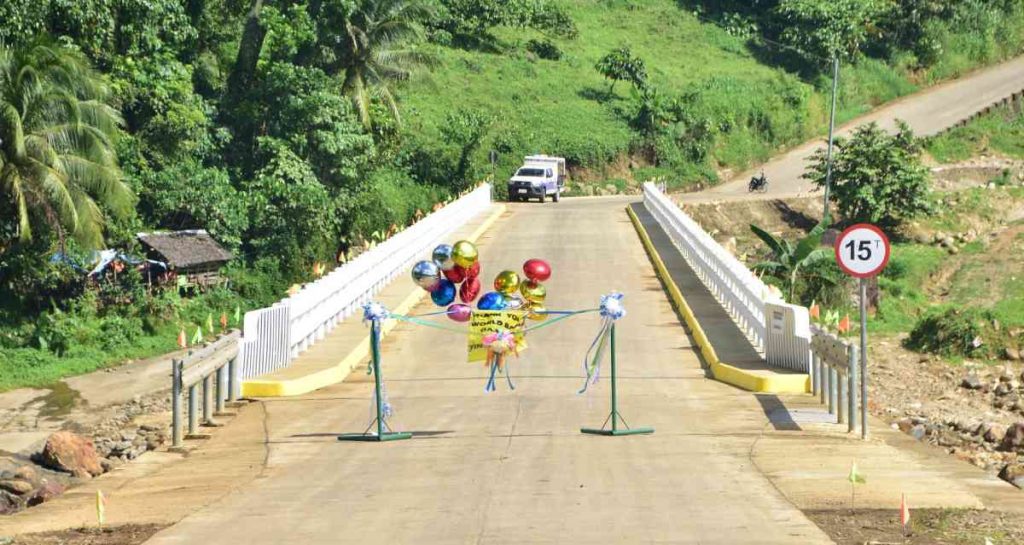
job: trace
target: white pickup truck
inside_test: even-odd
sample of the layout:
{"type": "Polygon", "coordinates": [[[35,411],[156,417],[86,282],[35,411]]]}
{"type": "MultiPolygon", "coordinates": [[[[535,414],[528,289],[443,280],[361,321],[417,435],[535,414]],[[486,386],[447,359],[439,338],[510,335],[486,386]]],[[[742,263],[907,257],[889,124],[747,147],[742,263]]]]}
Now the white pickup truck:
{"type": "Polygon", "coordinates": [[[536,197],[543,203],[549,195],[555,203],[560,200],[560,193],[566,178],[566,165],[565,158],[542,155],[526,156],[523,164],[510,179],[507,186],[509,201],[525,201],[536,197]]]}

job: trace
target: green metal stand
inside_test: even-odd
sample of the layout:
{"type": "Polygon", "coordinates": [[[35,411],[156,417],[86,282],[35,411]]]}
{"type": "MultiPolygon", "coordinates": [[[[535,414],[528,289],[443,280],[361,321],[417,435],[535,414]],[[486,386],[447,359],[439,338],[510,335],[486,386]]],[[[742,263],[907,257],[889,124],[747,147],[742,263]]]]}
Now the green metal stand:
{"type": "Polygon", "coordinates": [[[610,337],[611,382],[611,412],[600,429],[588,428],[581,428],[581,433],[588,434],[611,436],[622,436],[627,435],[650,434],[654,432],[654,428],[630,428],[619,412],[617,408],[616,367],[616,356],[615,323],[611,325],[610,337]],[[625,429],[619,429],[618,424],[620,420],[625,429]],[[605,428],[610,420],[611,428],[605,428]]]}
{"type": "Polygon", "coordinates": [[[343,434],[338,437],[338,441],[356,441],[379,442],[410,439],[413,434],[406,432],[394,432],[389,429],[383,415],[383,404],[380,371],[380,320],[373,320],[371,324],[371,338],[372,366],[375,383],[376,415],[375,419],[363,433],[357,434],[343,434]],[[376,434],[367,433],[376,423],[376,434]]]}

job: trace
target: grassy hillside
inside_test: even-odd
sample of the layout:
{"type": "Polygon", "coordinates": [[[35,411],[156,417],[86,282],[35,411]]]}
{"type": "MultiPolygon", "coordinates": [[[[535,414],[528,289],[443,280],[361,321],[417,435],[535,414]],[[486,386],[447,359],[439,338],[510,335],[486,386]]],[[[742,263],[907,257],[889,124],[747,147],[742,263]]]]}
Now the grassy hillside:
{"type": "MultiPolygon", "coordinates": [[[[801,108],[789,108],[785,138],[800,139],[824,118],[820,104],[807,108],[809,86],[801,84],[796,78],[758,63],[740,40],[713,25],[703,24],[669,0],[630,2],[585,0],[570,2],[570,12],[579,30],[578,39],[554,39],[564,56],[557,61],[539,59],[524,48],[527,41],[541,36],[533,31],[500,29],[498,34],[506,51],[495,53],[445,48],[441,50],[441,64],[428,79],[417,80],[403,95],[408,109],[409,131],[431,138],[448,112],[458,108],[476,108],[495,114],[500,120],[496,138],[515,149],[510,157],[503,157],[502,166],[510,169],[524,151],[564,154],[580,165],[599,166],[628,151],[633,135],[622,110],[628,107],[630,92],[628,83],[617,83],[614,94],[608,94],[609,84],[593,67],[598,59],[613,48],[628,44],[647,64],[652,84],[676,95],[687,89],[714,86],[714,93],[707,93],[708,107],[727,113],[729,109],[771,98],[759,96],[758,89],[786,90],[796,93],[801,108]]],[[[734,163],[768,156],[769,149],[749,150],[738,157],[728,148],[721,153],[734,163]]]]}
{"type": "MultiPolygon", "coordinates": [[[[667,175],[676,186],[714,177],[716,169],[740,169],[825,131],[830,80],[827,74],[798,76],[760,61],[765,51],[755,51],[748,40],[704,21],[672,0],[574,0],[564,3],[580,31],[575,39],[549,38],[564,54],[558,61],[540,59],[526,48],[528,40],[545,38],[530,30],[499,29],[497,52],[441,48],[439,65],[430,76],[415,80],[403,91],[408,123],[406,131],[411,137],[434,140],[447,113],[463,108],[478,109],[498,116],[494,148],[502,152],[498,178],[505,177],[524,153],[541,152],[566,155],[575,165],[601,169],[618,156],[629,153],[637,137],[627,123],[635,108],[628,83],[622,82],[609,94],[609,83],[593,68],[597,60],[612,49],[626,44],[646,63],[651,83],[667,99],[682,97],[693,114],[712,120],[715,137],[707,164],[692,168],[646,169],[632,176],[667,175]]],[[[842,68],[839,121],[850,119],[884,102],[917,90],[920,84],[955,75],[1018,50],[1017,43],[1001,43],[998,51],[974,52],[959,48],[960,37],[946,32],[947,47],[943,57],[928,70],[911,70],[909,58],[884,61],[868,57],[842,68]]]]}

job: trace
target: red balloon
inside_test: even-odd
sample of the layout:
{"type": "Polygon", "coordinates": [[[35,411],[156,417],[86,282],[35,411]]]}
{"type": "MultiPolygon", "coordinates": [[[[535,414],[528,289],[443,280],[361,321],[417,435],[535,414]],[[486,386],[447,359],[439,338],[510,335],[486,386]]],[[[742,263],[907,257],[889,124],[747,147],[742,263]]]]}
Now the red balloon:
{"type": "Polygon", "coordinates": [[[472,278],[467,278],[460,288],[459,293],[460,298],[463,303],[470,303],[474,301],[481,291],[481,284],[478,278],[474,277],[472,278]]]}
{"type": "Polygon", "coordinates": [[[475,261],[469,269],[465,270],[465,275],[466,279],[474,279],[478,277],[481,271],[481,267],[479,261],[475,261]]]}
{"type": "Polygon", "coordinates": [[[459,265],[455,265],[449,270],[442,271],[445,277],[450,281],[456,284],[463,282],[466,278],[466,270],[459,265]]]}
{"type": "Polygon", "coordinates": [[[530,259],[525,262],[523,266],[523,270],[526,277],[535,282],[542,282],[548,280],[551,275],[551,270],[550,266],[546,261],[539,259],[530,259]]]}

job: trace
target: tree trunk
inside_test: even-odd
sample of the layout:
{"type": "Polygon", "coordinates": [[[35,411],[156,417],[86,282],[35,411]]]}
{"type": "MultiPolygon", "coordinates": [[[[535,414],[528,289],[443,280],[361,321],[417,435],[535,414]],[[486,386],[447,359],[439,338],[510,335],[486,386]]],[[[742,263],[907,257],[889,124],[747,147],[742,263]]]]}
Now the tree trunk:
{"type": "Polygon", "coordinates": [[[240,165],[246,176],[251,175],[252,160],[258,127],[257,120],[250,115],[238,114],[245,104],[255,82],[257,66],[267,30],[260,21],[260,16],[263,0],[252,0],[251,8],[246,20],[240,42],[235,64],[229,76],[222,103],[221,111],[227,123],[233,128],[234,136],[230,149],[231,162],[240,165]]]}
{"type": "Polygon", "coordinates": [[[230,104],[236,104],[250,89],[255,76],[257,64],[266,34],[266,28],[261,24],[260,15],[264,0],[252,0],[251,8],[241,38],[236,62],[228,79],[227,96],[230,104]]]}
{"type": "Polygon", "coordinates": [[[186,9],[191,21],[192,26],[198,29],[200,21],[205,10],[206,0],[188,0],[186,9]]]}

